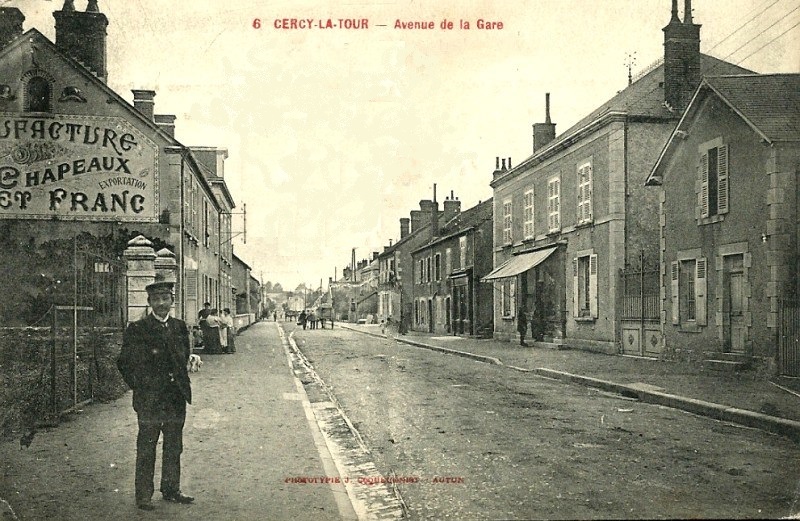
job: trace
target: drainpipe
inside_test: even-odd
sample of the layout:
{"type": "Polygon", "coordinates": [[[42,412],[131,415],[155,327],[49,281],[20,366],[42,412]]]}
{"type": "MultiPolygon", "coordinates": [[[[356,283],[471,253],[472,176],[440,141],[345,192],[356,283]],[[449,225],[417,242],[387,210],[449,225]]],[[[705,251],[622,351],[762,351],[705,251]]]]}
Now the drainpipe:
{"type": "Polygon", "coordinates": [[[187,150],[185,146],[169,146],[164,148],[165,154],[180,154],[180,198],[179,196],[180,206],[179,238],[178,247],[178,271],[177,278],[180,291],[180,300],[181,320],[186,321],[186,296],[184,280],[184,267],[185,263],[184,258],[185,212],[185,161],[187,150]]]}

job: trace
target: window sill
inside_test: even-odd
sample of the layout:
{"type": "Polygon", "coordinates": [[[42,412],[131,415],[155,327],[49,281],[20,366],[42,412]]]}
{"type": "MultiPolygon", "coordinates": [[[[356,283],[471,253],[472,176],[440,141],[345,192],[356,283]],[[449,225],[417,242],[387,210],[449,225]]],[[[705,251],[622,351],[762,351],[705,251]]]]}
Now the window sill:
{"type": "Polygon", "coordinates": [[[579,317],[574,317],[575,322],[584,323],[593,323],[597,320],[596,319],[595,317],[587,316],[577,316],[579,317]]]}
{"type": "Polygon", "coordinates": [[[574,227],[575,230],[580,230],[580,229],[592,227],[594,225],[594,221],[592,220],[589,220],[578,223],[576,223],[574,227]]]}
{"type": "Polygon", "coordinates": [[[679,325],[679,331],[687,333],[698,333],[702,332],[702,327],[693,322],[686,322],[688,323],[683,323],[679,325]]]}
{"type": "Polygon", "coordinates": [[[504,316],[503,315],[502,320],[507,321],[512,321],[516,318],[512,316],[504,316]]]}
{"type": "Polygon", "coordinates": [[[725,220],[725,214],[718,214],[713,216],[697,218],[697,222],[699,226],[717,223],[725,220]]]}

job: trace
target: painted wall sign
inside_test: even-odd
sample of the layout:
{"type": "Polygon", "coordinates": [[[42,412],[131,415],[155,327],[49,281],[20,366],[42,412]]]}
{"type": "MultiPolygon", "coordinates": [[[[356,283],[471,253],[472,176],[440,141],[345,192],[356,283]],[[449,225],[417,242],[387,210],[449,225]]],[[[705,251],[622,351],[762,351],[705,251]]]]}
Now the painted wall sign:
{"type": "Polygon", "coordinates": [[[158,194],[158,148],[152,140],[121,118],[96,116],[55,116],[51,118],[29,118],[14,114],[0,113],[0,219],[51,219],[106,221],[157,221],[159,205],[158,194]]]}

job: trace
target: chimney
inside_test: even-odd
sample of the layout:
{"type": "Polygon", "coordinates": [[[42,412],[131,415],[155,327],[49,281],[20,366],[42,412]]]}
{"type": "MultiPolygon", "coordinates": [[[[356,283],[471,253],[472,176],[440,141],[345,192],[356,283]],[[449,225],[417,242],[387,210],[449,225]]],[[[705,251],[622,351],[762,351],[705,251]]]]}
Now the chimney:
{"type": "Polygon", "coordinates": [[[175,125],[176,115],[156,114],[154,117],[155,122],[161,130],[167,133],[170,137],[175,138],[175,125]]]}
{"type": "Polygon", "coordinates": [[[672,0],[672,16],[667,26],[663,28],[664,34],[664,100],[667,108],[678,115],[684,110],[694,92],[702,79],[700,61],[700,25],[693,23],[691,0],[685,0],[684,9],[684,22],[680,21],[677,12],[677,0],[672,0]]]}
{"type": "Polygon", "coordinates": [[[444,217],[443,219],[445,223],[448,222],[460,214],[461,203],[458,199],[454,197],[453,191],[451,191],[450,197],[444,201],[444,205],[443,209],[444,217]]]}
{"type": "Polygon", "coordinates": [[[414,233],[418,230],[424,225],[422,212],[413,209],[410,213],[410,233],[414,233]]]}
{"type": "Polygon", "coordinates": [[[155,91],[149,90],[145,90],[133,89],[132,91],[134,98],[133,103],[135,108],[150,121],[154,121],[154,98],[156,94],[155,91]]]}
{"type": "MultiPolygon", "coordinates": [[[[430,237],[432,238],[438,235],[438,203],[431,200],[420,200],[420,217],[422,221],[421,226],[429,225],[430,237]]],[[[413,218],[413,211],[412,216],[413,218]]]]}
{"type": "Polygon", "coordinates": [[[0,49],[23,33],[23,22],[25,18],[21,11],[15,7],[2,7],[0,10],[0,49]]]}
{"type": "Polygon", "coordinates": [[[410,218],[400,218],[400,238],[401,240],[407,236],[409,235],[410,218]]]}
{"type": "Polygon", "coordinates": [[[377,259],[379,255],[379,252],[375,251],[373,251],[372,254],[372,261],[378,260],[377,259]]]}
{"type": "Polygon", "coordinates": [[[61,11],[55,11],[53,15],[55,19],[56,46],[60,51],[82,63],[89,70],[103,81],[107,82],[106,57],[106,41],[108,21],[107,17],[100,11],[96,0],[90,0],[85,12],[76,11],[73,0],[65,0],[61,11]]]}
{"type": "Polygon", "coordinates": [[[555,138],[555,124],[551,122],[550,109],[550,93],[546,93],[545,98],[545,109],[546,115],[544,123],[535,123],[533,126],[533,152],[534,154],[543,148],[555,138]]]}
{"type": "Polygon", "coordinates": [[[506,172],[505,165],[505,159],[503,159],[503,167],[501,168],[500,158],[498,155],[496,158],[496,164],[495,169],[493,173],[493,180],[496,179],[502,175],[506,172]]]}

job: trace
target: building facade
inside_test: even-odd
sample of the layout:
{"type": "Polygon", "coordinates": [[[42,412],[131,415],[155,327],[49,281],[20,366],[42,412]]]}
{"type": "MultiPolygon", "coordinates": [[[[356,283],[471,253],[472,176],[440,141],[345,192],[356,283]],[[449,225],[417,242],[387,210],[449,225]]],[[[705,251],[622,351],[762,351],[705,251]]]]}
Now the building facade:
{"type": "Polygon", "coordinates": [[[465,335],[492,335],[492,287],[478,281],[492,269],[492,220],[493,204],[491,199],[461,213],[460,203],[452,194],[444,202],[442,219],[444,223],[436,236],[412,252],[413,276],[413,330],[435,333],[465,335]]]}
{"type": "Polygon", "coordinates": [[[55,44],[34,28],[23,33],[24,16],[18,8],[0,7],[0,120],[0,230],[5,242],[0,257],[5,276],[1,283],[9,293],[13,283],[25,288],[19,302],[0,308],[3,321],[8,324],[31,322],[50,298],[58,304],[72,303],[98,311],[111,296],[124,300],[124,296],[97,281],[122,270],[121,255],[128,241],[141,234],[149,239],[157,252],[165,248],[173,252],[179,266],[176,283],[176,316],[194,321],[199,300],[218,301],[220,294],[219,250],[221,234],[219,216],[224,210],[194,153],[175,139],[175,116],[154,114],[154,91],[134,90],[132,105],[106,85],[106,31],[109,19],[90,1],[86,11],[77,11],[70,0],[54,13],[56,34],[55,44]],[[81,298],[61,302],[69,296],[68,284],[81,298]]]}
{"type": "MultiPolygon", "coordinates": [[[[550,116],[549,95],[545,104],[546,122],[533,125],[533,154],[516,166],[497,164],[491,184],[494,190],[494,272],[484,279],[494,284],[494,337],[517,341],[518,313],[527,313],[542,340],[611,353],[651,354],[662,346],[657,309],[643,311],[629,325],[626,321],[625,271],[635,268],[645,270],[658,267],[658,194],[643,187],[653,165],[703,74],[734,74],[750,72],[700,53],[700,27],[692,21],[690,0],[686,2],[684,21],[678,17],[677,0],[672,1],[672,17],[664,30],[664,57],[618,94],[557,137],[550,116]]],[[[652,293],[658,295],[657,283],[654,278],[652,293]]]]}
{"type": "Polygon", "coordinates": [[[706,77],[664,149],[647,182],[660,188],[660,228],[662,325],[667,349],[698,353],[707,358],[741,362],[756,358],[778,363],[778,371],[800,377],[800,355],[796,342],[783,353],[779,352],[779,310],[797,297],[797,275],[799,267],[798,173],[800,169],[800,74],[776,74],[706,77]]]}
{"type": "Polygon", "coordinates": [[[383,252],[378,254],[378,321],[396,323],[401,331],[408,331],[414,323],[414,265],[411,253],[438,236],[438,229],[444,222],[434,195],[434,200],[420,200],[420,210],[412,210],[409,218],[400,218],[400,239],[395,243],[385,247],[383,252]]]}

